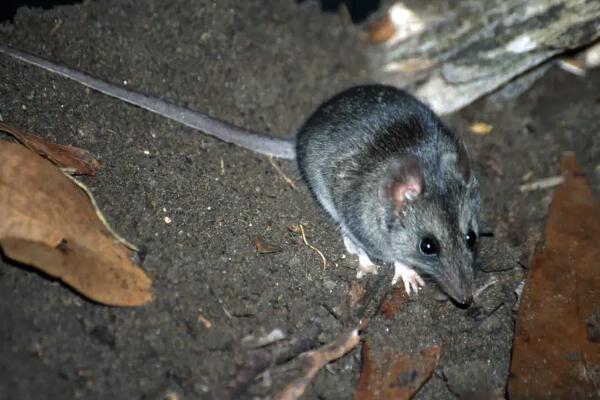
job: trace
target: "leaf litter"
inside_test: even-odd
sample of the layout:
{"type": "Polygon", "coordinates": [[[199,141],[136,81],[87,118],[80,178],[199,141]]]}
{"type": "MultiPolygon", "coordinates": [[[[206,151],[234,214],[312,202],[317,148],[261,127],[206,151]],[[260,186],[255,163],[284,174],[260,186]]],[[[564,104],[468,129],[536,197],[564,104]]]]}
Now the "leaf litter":
{"type": "Polygon", "coordinates": [[[136,306],[151,301],[152,295],[150,291],[151,281],[142,269],[131,260],[135,253],[110,233],[111,229],[98,218],[99,213],[91,202],[87,191],[77,187],[63,172],[48,161],[16,143],[0,142],[0,205],[0,245],[8,258],[34,267],[60,280],[85,296],[100,303],[117,306],[136,306]]]}
{"type": "Polygon", "coordinates": [[[0,131],[10,134],[25,146],[36,153],[45,157],[64,170],[69,173],[94,176],[101,167],[101,165],[95,157],[91,153],[86,150],[72,146],[66,146],[50,142],[37,135],[6,123],[0,122],[0,131]]]}
{"type": "Polygon", "coordinates": [[[573,154],[568,152],[561,158],[560,169],[565,182],[556,189],[550,205],[546,222],[543,241],[534,256],[527,280],[522,292],[513,342],[512,359],[508,384],[508,394],[511,400],[542,398],[575,398],[580,399],[595,398],[600,391],[600,347],[594,341],[594,320],[600,312],[600,269],[598,265],[600,254],[600,204],[594,196],[573,154]]]}

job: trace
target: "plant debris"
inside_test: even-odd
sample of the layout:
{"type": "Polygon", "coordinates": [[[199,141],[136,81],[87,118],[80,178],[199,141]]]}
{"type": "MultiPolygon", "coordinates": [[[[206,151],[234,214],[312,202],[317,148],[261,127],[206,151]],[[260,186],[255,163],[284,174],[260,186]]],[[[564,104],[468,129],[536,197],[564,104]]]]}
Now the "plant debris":
{"type": "Polygon", "coordinates": [[[298,355],[318,345],[318,335],[321,333],[320,328],[315,325],[308,328],[303,332],[275,342],[267,346],[246,350],[244,359],[233,377],[219,392],[216,398],[224,400],[237,399],[245,392],[259,374],[263,373],[267,368],[284,363],[292,359],[298,355]]]}
{"type": "Polygon", "coordinates": [[[481,136],[489,134],[493,129],[492,125],[482,122],[477,122],[472,124],[469,128],[470,132],[476,135],[481,135],[481,136]]]}
{"type": "Polygon", "coordinates": [[[528,183],[520,185],[520,192],[526,192],[547,189],[557,186],[564,182],[564,178],[561,176],[555,176],[541,179],[528,183]]]}
{"type": "Polygon", "coordinates": [[[417,355],[396,354],[389,352],[385,354],[379,363],[372,359],[369,343],[364,343],[361,355],[362,362],[359,381],[353,400],[395,400],[410,399],[431,376],[439,363],[441,351],[439,346],[432,346],[423,350],[417,355]]]}
{"type": "Polygon", "coordinates": [[[393,319],[400,309],[402,305],[406,302],[407,296],[404,288],[399,285],[393,287],[392,290],[383,297],[378,307],[377,313],[381,315],[386,319],[393,319]]]}
{"type": "Polygon", "coordinates": [[[255,245],[256,249],[259,254],[265,254],[276,253],[281,251],[280,249],[263,241],[260,237],[256,237],[255,240],[255,245]]]}
{"type": "Polygon", "coordinates": [[[49,142],[39,136],[14,126],[0,122],[0,130],[11,135],[29,149],[47,158],[68,173],[94,176],[101,167],[101,165],[91,153],[85,150],[72,146],[66,146],[49,142]]]}
{"type": "Polygon", "coordinates": [[[280,392],[274,396],[274,400],[295,400],[300,398],[303,394],[307,386],[312,380],[318,371],[330,362],[335,360],[343,356],[357,346],[360,341],[359,328],[355,327],[343,334],[334,341],[326,345],[319,348],[300,355],[299,357],[305,361],[305,366],[301,375],[290,383],[280,392]]]}
{"type": "Polygon", "coordinates": [[[289,226],[288,225],[288,230],[294,233],[296,233],[300,234],[305,245],[312,249],[315,252],[321,257],[323,264],[323,266],[324,270],[327,266],[327,262],[325,257],[321,251],[317,248],[309,243],[306,238],[304,230],[302,224],[293,224],[289,226]]]}
{"type": "Polygon", "coordinates": [[[570,153],[562,156],[560,169],[565,181],[556,191],[550,205],[544,232],[544,246],[539,248],[533,259],[528,278],[522,293],[513,343],[512,360],[508,385],[508,393],[511,400],[542,398],[563,398],[582,399],[595,398],[600,388],[600,347],[590,339],[589,327],[595,313],[600,309],[600,273],[597,263],[600,258],[600,207],[583,175],[574,155],[570,153]]]}
{"type": "Polygon", "coordinates": [[[351,308],[355,307],[358,303],[362,300],[366,293],[365,287],[358,282],[352,281],[349,288],[346,299],[346,304],[351,308]]]}
{"type": "Polygon", "coordinates": [[[256,337],[252,335],[247,336],[242,339],[241,343],[242,347],[247,348],[257,348],[266,346],[278,341],[283,340],[288,336],[279,328],[275,328],[268,334],[260,337],[256,337]]]}
{"type": "Polygon", "coordinates": [[[201,322],[205,329],[209,329],[212,327],[213,323],[201,314],[198,314],[197,319],[200,323],[201,322]]]}
{"type": "Polygon", "coordinates": [[[289,178],[278,165],[274,162],[273,157],[269,157],[268,159],[270,164],[275,170],[284,180],[292,189],[297,190],[297,187],[293,179],[289,178]]]}
{"type": "Polygon", "coordinates": [[[109,305],[122,306],[132,306],[141,305],[151,300],[150,286],[152,280],[131,260],[134,253],[109,233],[107,227],[99,218],[85,191],[79,189],[57,168],[31,151],[15,143],[3,142],[0,148],[0,219],[0,244],[6,256],[19,262],[31,265],[62,281],[90,299],[109,305]]]}

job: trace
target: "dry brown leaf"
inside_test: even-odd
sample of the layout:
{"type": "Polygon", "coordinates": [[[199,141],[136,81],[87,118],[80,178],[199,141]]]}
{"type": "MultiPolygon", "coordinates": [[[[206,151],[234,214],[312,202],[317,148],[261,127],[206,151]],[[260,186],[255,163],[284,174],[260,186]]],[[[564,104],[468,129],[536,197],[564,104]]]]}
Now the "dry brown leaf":
{"type": "Polygon", "coordinates": [[[258,253],[263,254],[275,253],[280,251],[280,249],[263,241],[260,237],[256,237],[255,242],[255,246],[258,253]]]}
{"type": "Polygon", "coordinates": [[[366,293],[365,287],[358,282],[352,281],[346,297],[346,304],[351,308],[355,307],[363,298],[366,293]]]}
{"type": "Polygon", "coordinates": [[[389,15],[387,15],[380,20],[375,22],[369,26],[368,31],[369,40],[375,44],[380,44],[385,42],[392,38],[396,31],[396,29],[389,15]]]}
{"type": "Polygon", "coordinates": [[[65,146],[49,142],[42,138],[34,134],[8,124],[0,122],[0,130],[13,136],[24,145],[33,151],[47,158],[60,167],[65,169],[75,174],[88,175],[93,176],[102,166],[91,153],[85,150],[72,146],[65,146]]]}
{"type": "Polygon", "coordinates": [[[95,210],[85,192],[76,186],[57,168],[31,151],[15,143],[0,142],[0,225],[0,245],[7,257],[35,267],[54,277],[58,278],[90,299],[109,305],[132,306],[144,304],[151,299],[150,287],[151,281],[141,269],[131,261],[132,253],[127,247],[115,240],[97,216],[95,210]]]}
{"type": "Polygon", "coordinates": [[[482,122],[476,122],[471,125],[469,129],[471,133],[475,134],[476,135],[485,135],[489,134],[492,130],[493,129],[492,125],[482,122]]]}
{"type": "Polygon", "coordinates": [[[598,262],[600,258],[600,206],[579,167],[573,154],[567,154],[561,158],[561,172],[565,180],[556,190],[549,209],[544,232],[543,244],[535,254],[522,295],[516,324],[508,389],[510,399],[596,399],[600,389],[600,347],[594,340],[594,324],[600,309],[600,270],[598,262]]]}
{"type": "Polygon", "coordinates": [[[420,355],[409,356],[387,353],[377,362],[371,358],[369,343],[364,343],[361,355],[362,362],[358,386],[355,391],[354,400],[399,400],[410,399],[431,376],[439,362],[441,352],[439,346],[432,346],[421,351],[420,355]]]}
{"type": "Polygon", "coordinates": [[[402,305],[405,304],[407,296],[406,296],[404,288],[400,286],[394,286],[391,291],[383,298],[378,307],[377,313],[381,315],[386,319],[393,319],[399,311],[402,305]]]}

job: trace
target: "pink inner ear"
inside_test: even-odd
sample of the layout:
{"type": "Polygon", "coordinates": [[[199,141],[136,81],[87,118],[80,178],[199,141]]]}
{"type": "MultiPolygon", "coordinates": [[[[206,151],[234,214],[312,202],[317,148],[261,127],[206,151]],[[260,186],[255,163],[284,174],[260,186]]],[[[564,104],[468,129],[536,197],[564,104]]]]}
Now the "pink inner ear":
{"type": "Polygon", "coordinates": [[[404,207],[408,201],[415,199],[421,192],[422,188],[421,184],[419,180],[413,177],[409,177],[406,183],[397,185],[394,189],[393,194],[393,198],[396,210],[398,211],[404,207]]]}

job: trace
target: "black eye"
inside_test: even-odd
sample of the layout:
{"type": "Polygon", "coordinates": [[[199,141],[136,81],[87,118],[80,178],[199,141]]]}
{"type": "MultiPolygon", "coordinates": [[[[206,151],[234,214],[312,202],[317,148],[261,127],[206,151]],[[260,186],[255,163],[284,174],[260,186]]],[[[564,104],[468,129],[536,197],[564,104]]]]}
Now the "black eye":
{"type": "Polygon", "coordinates": [[[434,255],[438,253],[438,244],[435,238],[428,236],[426,236],[421,240],[420,245],[420,250],[423,254],[428,255],[434,255]]]}
{"type": "Polygon", "coordinates": [[[469,230],[465,236],[465,240],[468,248],[470,249],[473,248],[476,243],[477,239],[477,235],[473,230],[469,230]]]}

